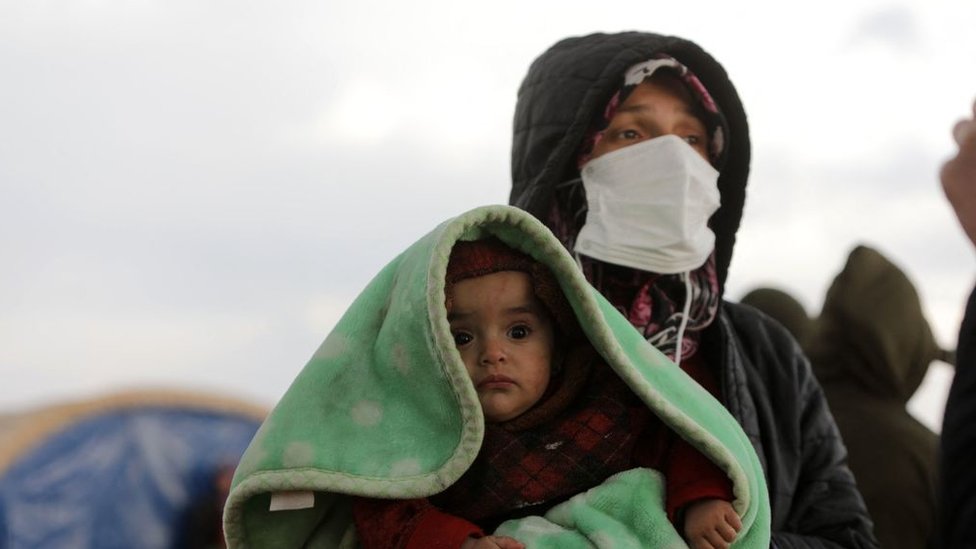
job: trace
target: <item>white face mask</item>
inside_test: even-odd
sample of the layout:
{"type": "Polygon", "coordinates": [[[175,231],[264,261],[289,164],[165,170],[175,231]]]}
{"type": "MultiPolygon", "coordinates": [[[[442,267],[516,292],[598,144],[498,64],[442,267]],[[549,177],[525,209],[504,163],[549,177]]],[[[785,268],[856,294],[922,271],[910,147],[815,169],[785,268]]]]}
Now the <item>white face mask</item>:
{"type": "Polygon", "coordinates": [[[714,248],[715,236],[706,223],[720,205],[720,194],[717,186],[718,172],[688,144],[676,135],[665,135],[610,152],[587,163],[582,169],[581,175],[588,206],[586,220],[576,240],[574,251],[609,263],[662,274],[673,274],[691,271],[701,266],[714,248]]]}

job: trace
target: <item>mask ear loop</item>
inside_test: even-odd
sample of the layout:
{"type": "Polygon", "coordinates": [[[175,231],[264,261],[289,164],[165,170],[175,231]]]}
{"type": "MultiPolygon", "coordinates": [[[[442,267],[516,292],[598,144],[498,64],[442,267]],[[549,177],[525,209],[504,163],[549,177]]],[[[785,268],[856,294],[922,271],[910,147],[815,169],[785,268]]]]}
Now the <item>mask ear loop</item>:
{"type": "Polygon", "coordinates": [[[675,364],[680,366],[682,355],[682,346],[684,333],[687,325],[690,312],[690,308],[692,300],[692,287],[688,271],[681,274],[685,285],[686,294],[682,314],[682,319],[679,325],[676,344],[675,355],[675,364]]]}

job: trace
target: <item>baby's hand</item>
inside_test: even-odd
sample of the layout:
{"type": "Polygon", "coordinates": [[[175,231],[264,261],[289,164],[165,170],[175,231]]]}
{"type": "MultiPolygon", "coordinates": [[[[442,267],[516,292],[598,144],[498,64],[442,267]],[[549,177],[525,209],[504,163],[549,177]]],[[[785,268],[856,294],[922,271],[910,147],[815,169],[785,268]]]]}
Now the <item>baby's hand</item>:
{"type": "Polygon", "coordinates": [[[510,537],[502,536],[487,536],[480,538],[469,538],[462,544],[461,549],[525,549],[524,544],[510,537]]]}
{"type": "Polygon", "coordinates": [[[729,502],[718,499],[705,499],[693,503],[685,510],[684,533],[691,549],[727,549],[731,543],[735,540],[737,533],[741,528],[741,520],[729,502]]]}

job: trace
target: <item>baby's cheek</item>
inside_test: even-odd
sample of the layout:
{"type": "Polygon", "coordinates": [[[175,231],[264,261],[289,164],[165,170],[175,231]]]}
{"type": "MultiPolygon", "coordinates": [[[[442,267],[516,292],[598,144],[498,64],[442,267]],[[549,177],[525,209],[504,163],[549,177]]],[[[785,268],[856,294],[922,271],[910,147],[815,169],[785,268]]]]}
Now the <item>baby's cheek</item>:
{"type": "Polygon", "coordinates": [[[463,362],[469,377],[473,379],[475,371],[475,364],[474,359],[472,356],[472,352],[468,349],[459,349],[459,353],[463,362]]]}

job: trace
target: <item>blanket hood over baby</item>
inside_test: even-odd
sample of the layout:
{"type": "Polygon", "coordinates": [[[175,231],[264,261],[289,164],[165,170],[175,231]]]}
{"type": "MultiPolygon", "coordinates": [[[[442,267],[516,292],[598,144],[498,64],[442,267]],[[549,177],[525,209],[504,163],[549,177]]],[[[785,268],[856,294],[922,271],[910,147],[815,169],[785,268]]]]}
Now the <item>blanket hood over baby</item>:
{"type": "Polygon", "coordinates": [[[455,482],[476,458],[485,430],[479,401],[450,333],[444,301],[444,278],[450,251],[457,240],[473,240],[492,235],[550,267],[595,349],[656,414],[720,466],[733,482],[736,509],[744,522],[735,547],[769,547],[769,503],[760,463],[746,435],[722,406],[649,343],[614,308],[587,283],[569,254],[553,234],[530,214],[510,206],[486,206],[445,221],[389,263],[363,290],[308,362],[256,434],[239,465],[225,509],[225,532],[229,547],[356,547],[349,495],[396,498],[426,497],[441,491],[455,482]]]}

